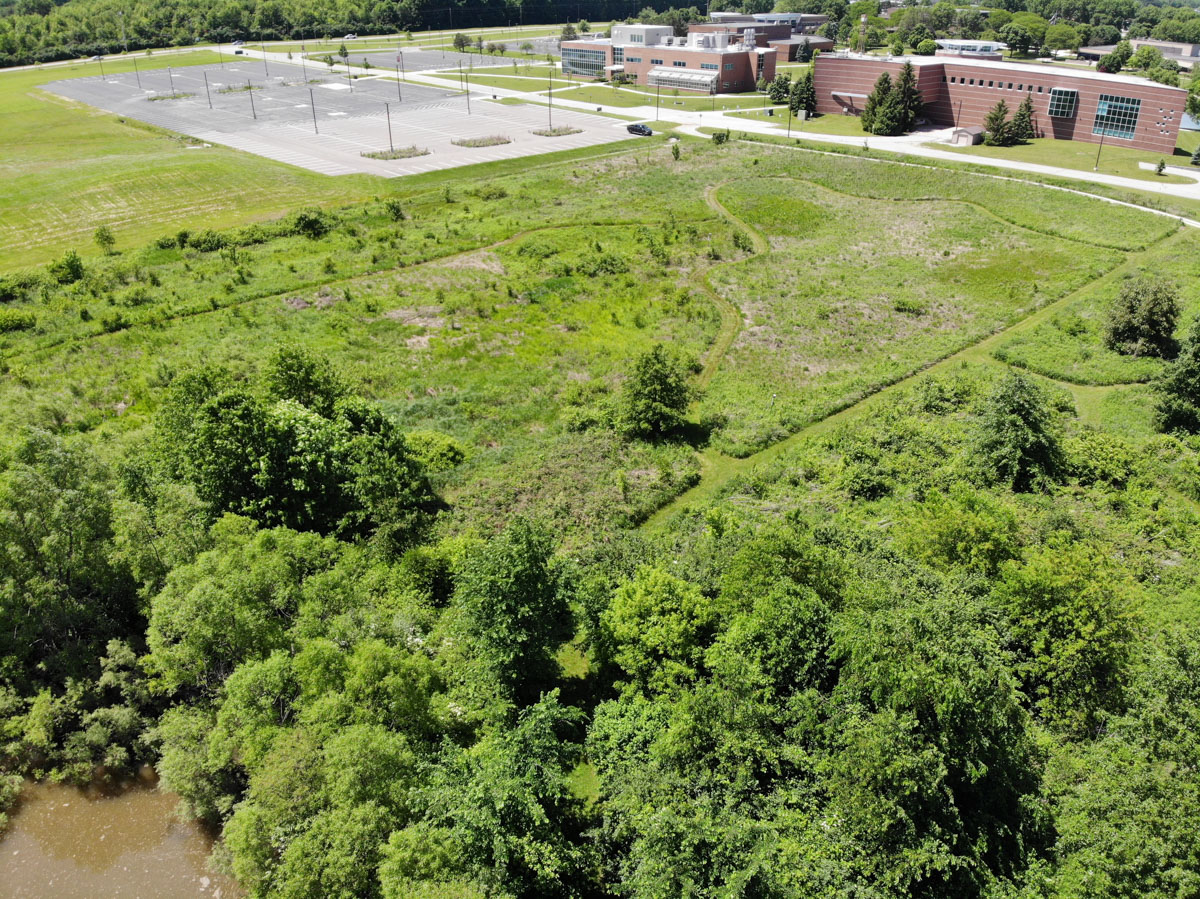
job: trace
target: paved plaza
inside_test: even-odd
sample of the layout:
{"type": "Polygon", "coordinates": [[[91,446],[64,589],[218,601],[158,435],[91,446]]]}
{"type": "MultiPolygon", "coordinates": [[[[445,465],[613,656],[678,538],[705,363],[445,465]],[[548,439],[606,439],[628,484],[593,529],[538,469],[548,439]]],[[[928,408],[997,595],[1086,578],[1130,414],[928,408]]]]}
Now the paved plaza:
{"type": "Polygon", "coordinates": [[[473,93],[470,99],[451,89],[397,81],[381,74],[350,79],[322,64],[239,58],[235,62],[57,81],[44,87],[56,94],[214,144],[220,144],[329,175],[362,173],[397,176],[589,146],[628,139],[625,123],[573,110],[553,109],[553,125],[577,129],[577,133],[552,138],[532,133],[547,126],[548,109],[532,104],[503,104],[473,93]],[[363,152],[388,150],[390,146],[427,148],[430,154],[407,159],[381,160],[361,156],[363,152]],[[457,147],[452,141],[493,136],[507,137],[511,143],[479,148],[457,147]]]}

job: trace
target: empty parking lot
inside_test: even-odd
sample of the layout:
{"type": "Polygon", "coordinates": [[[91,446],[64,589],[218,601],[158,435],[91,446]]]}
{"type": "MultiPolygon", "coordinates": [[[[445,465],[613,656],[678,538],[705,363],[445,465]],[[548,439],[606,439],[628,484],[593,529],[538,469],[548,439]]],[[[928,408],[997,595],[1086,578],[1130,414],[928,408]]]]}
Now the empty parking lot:
{"type": "Polygon", "coordinates": [[[239,58],[236,62],[60,81],[45,85],[48,91],[210,143],[228,146],[329,175],[360,173],[396,176],[600,144],[628,138],[623,123],[579,112],[554,109],[553,125],[574,128],[578,133],[549,138],[532,133],[548,126],[548,109],[534,105],[504,105],[448,89],[398,82],[392,77],[370,76],[350,80],[319,63],[284,63],[239,58]],[[363,157],[362,152],[387,151],[391,146],[427,148],[428,154],[406,159],[382,160],[363,157]],[[469,148],[452,142],[493,136],[505,137],[511,142],[497,146],[469,148]]]}

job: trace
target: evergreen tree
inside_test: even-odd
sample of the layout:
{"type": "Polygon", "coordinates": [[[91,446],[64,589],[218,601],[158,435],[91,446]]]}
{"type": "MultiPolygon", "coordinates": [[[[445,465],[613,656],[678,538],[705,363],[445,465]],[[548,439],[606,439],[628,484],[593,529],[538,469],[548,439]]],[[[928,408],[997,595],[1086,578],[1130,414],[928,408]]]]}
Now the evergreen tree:
{"type": "Polygon", "coordinates": [[[1193,153],[1190,160],[1190,164],[1200,166],[1200,145],[1198,145],[1196,149],[1193,153]]]}
{"type": "Polygon", "coordinates": [[[870,133],[879,133],[874,130],[874,122],[877,110],[891,93],[893,85],[890,76],[886,71],[879,75],[871,93],[866,100],[860,117],[862,125],[864,131],[870,133]]]}
{"type": "Polygon", "coordinates": [[[902,116],[902,123],[901,132],[907,132],[912,130],[923,109],[923,100],[918,87],[915,70],[911,62],[905,62],[897,77],[895,85],[897,97],[902,116]]]}
{"type": "Polygon", "coordinates": [[[797,115],[802,111],[806,112],[809,117],[816,113],[816,96],[811,69],[801,76],[793,83],[789,99],[789,105],[793,115],[797,115]]]}
{"type": "Polygon", "coordinates": [[[1179,431],[1191,433],[1200,433],[1200,319],[1193,323],[1191,331],[1182,342],[1178,356],[1168,367],[1155,385],[1157,395],[1156,406],[1156,422],[1159,430],[1166,432],[1179,431]]]}
{"type": "Polygon", "coordinates": [[[1008,121],[1008,109],[1007,104],[1002,98],[988,113],[984,121],[984,126],[986,130],[985,143],[990,146],[1008,146],[1012,141],[1011,125],[1008,121]]]}
{"type": "Polygon", "coordinates": [[[984,403],[973,454],[982,467],[985,477],[992,483],[1006,486],[1016,492],[1029,492],[1040,489],[1057,480],[1063,464],[1063,457],[1050,408],[1043,391],[1025,375],[1014,370],[1002,380],[984,403]]]}
{"type": "Polygon", "coordinates": [[[872,133],[881,136],[895,136],[905,132],[905,112],[899,93],[893,90],[877,105],[873,118],[872,133]]]}
{"type": "Polygon", "coordinates": [[[1036,135],[1033,123],[1033,105],[1031,95],[1027,94],[1014,115],[1008,129],[1010,138],[1014,142],[1024,142],[1034,139],[1036,135]]]}

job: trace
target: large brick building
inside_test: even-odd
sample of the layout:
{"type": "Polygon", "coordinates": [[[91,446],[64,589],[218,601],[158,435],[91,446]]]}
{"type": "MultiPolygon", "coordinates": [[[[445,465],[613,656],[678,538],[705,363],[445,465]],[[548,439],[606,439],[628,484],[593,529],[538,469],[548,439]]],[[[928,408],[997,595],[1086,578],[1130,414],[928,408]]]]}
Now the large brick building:
{"type": "Polygon", "coordinates": [[[562,67],[565,75],[596,79],[626,76],[638,84],[707,93],[736,93],[754,90],[758,79],[771,80],[775,75],[776,49],[758,45],[757,36],[752,32],[748,35],[728,31],[698,32],[677,38],[669,26],[619,25],[612,28],[611,38],[568,41],[562,42],[562,67]]]}
{"type": "Polygon", "coordinates": [[[981,126],[987,113],[1002,98],[1014,112],[1026,95],[1033,98],[1035,129],[1039,137],[1094,142],[1104,141],[1169,155],[1174,150],[1188,92],[1135,77],[998,62],[932,57],[903,59],[842,54],[823,54],[817,58],[814,74],[818,114],[858,114],[881,72],[888,72],[894,79],[905,61],[913,62],[925,105],[924,116],[933,124],[958,127],[981,126]]]}

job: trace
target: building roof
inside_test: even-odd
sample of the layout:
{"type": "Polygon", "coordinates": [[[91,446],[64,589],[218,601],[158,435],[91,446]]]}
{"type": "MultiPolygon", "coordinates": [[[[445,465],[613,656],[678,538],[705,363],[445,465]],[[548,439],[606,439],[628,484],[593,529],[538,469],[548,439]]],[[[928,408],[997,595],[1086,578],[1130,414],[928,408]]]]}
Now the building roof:
{"type": "Polygon", "coordinates": [[[1187,92],[1182,88],[1174,88],[1138,77],[1097,72],[1089,69],[1066,69],[1025,64],[1020,62],[981,60],[968,57],[930,57],[926,56],[884,57],[852,53],[847,51],[838,51],[831,53],[824,53],[817,59],[844,58],[892,62],[911,62],[914,67],[954,65],[993,71],[1020,71],[1034,73],[1043,79],[1072,78],[1100,81],[1115,84],[1127,84],[1187,92]]]}
{"type": "Polygon", "coordinates": [[[649,71],[649,76],[665,77],[669,76],[674,79],[685,82],[691,82],[706,87],[711,87],[718,77],[718,72],[704,72],[675,67],[654,67],[649,71]]]}

